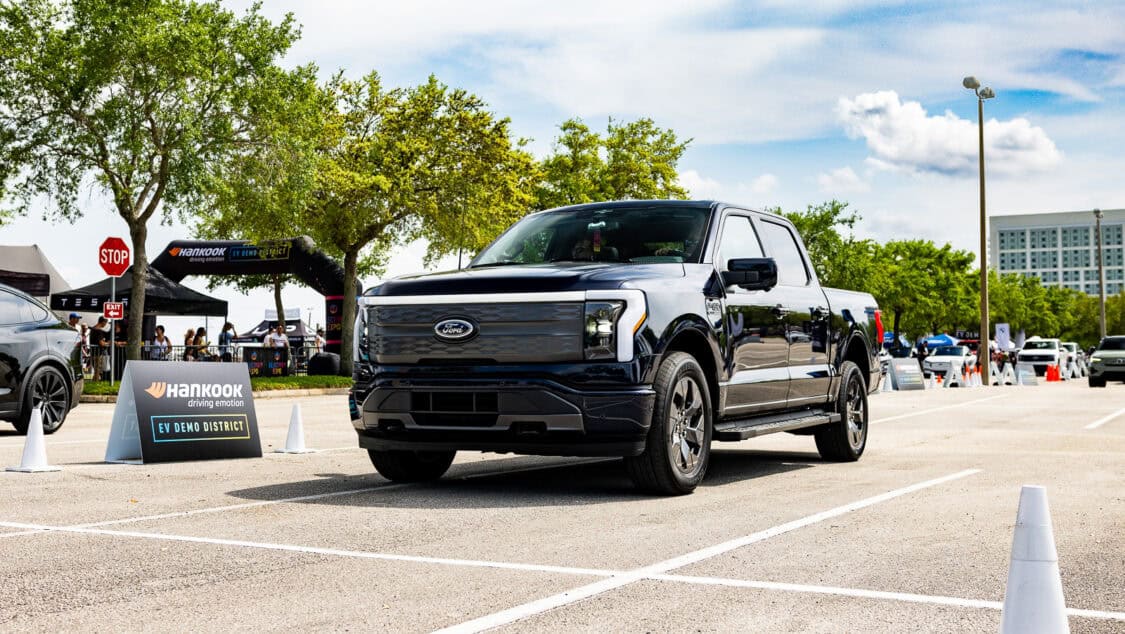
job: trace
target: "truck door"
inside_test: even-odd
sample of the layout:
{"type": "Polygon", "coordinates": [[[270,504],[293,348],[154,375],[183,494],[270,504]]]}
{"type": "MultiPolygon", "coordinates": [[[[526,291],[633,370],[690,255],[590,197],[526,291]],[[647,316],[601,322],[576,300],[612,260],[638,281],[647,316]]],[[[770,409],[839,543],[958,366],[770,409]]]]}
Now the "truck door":
{"type": "MultiPolygon", "coordinates": [[[[727,366],[729,379],[723,416],[736,417],[785,406],[789,386],[789,374],[787,366],[788,346],[785,336],[784,309],[774,291],[748,290],[733,286],[725,290],[724,325],[729,343],[727,366]]],[[[748,216],[728,212],[724,220],[719,246],[714,258],[716,268],[722,272],[730,259],[764,257],[762,246],[748,216]]]]}
{"type": "Polygon", "coordinates": [[[796,238],[789,226],[759,217],[757,224],[767,252],[766,256],[775,259],[778,269],[778,283],[774,290],[787,310],[785,319],[788,348],[788,372],[790,380],[787,402],[789,407],[821,404],[827,401],[832,377],[828,354],[829,308],[825,293],[809,270],[796,238]]]}

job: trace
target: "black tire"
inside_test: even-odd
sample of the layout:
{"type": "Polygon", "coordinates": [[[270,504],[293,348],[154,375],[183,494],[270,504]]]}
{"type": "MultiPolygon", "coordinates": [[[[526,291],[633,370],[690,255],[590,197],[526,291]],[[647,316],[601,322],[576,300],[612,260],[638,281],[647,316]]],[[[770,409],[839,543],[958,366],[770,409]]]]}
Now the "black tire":
{"type": "Polygon", "coordinates": [[[1034,372],[1037,377],[1041,377],[1045,376],[1046,372],[1046,366],[1033,366],[1034,372]]]}
{"type": "Polygon", "coordinates": [[[691,493],[705,476],[709,461],[713,425],[710,393],[705,375],[695,358],[685,352],[672,352],[666,356],[659,368],[654,382],[655,404],[644,452],[639,456],[625,458],[625,464],[630,476],[637,487],[646,492],[663,495],[681,495],[691,493]]]}
{"type": "Polygon", "coordinates": [[[865,450],[868,432],[868,410],[866,384],[857,365],[849,360],[842,364],[840,388],[836,399],[837,411],[842,416],[840,421],[823,427],[817,430],[814,435],[817,448],[822,458],[826,460],[842,462],[850,462],[858,460],[865,450]]]}
{"type": "Polygon", "coordinates": [[[452,463],[456,455],[456,451],[390,451],[368,450],[370,460],[379,474],[389,480],[396,482],[419,482],[436,480],[442,477],[452,463]]]}
{"type": "Polygon", "coordinates": [[[1088,379],[1088,383],[1089,387],[1095,387],[1102,388],[1106,387],[1106,380],[1103,378],[1099,379],[1089,375],[1088,379]]]}
{"type": "Polygon", "coordinates": [[[45,434],[52,434],[62,426],[70,409],[70,389],[67,381],[61,372],[52,366],[42,366],[32,373],[27,382],[25,392],[18,419],[14,423],[17,432],[23,436],[28,431],[32,410],[42,405],[46,405],[43,420],[43,430],[45,434]]]}

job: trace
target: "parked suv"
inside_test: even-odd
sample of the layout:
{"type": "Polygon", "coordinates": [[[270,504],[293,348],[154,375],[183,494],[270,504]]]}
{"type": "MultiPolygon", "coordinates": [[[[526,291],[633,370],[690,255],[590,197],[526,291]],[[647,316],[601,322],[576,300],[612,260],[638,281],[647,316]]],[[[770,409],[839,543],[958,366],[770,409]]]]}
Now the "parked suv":
{"type": "Polygon", "coordinates": [[[546,455],[622,455],[632,477],[641,489],[666,494],[690,493],[706,473],[712,440],[737,441],[780,430],[813,436],[823,458],[852,462],[862,455],[867,441],[867,394],[877,387],[881,371],[876,357],[883,334],[879,310],[869,294],[821,288],[795,227],[781,216],[708,201],[632,201],[580,205],[531,214],[518,222],[472,260],[466,270],[393,279],[364,295],[356,324],[355,379],[350,401],[354,428],[380,474],[395,481],[440,478],[460,449],[546,455]]]}
{"type": "Polygon", "coordinates": [[[1056,365],[1065,360],[1067,352],[1060,344],[1060,340],[1053,338],[1048,339],[1035,337],[1027,339],[1023,348],[1018,354],[1017,361],[1019,365],[1031,365],[1038,376],[1045,375],[1047,367],[1056,365]]]}
{"type": "Polygon", "coordinates": [[[81,339],[79,333],[61,322],[41,303],[14,288],[0,284],[0,420],[10,420],[21,434],[27,432],[32,409],[45,406],[43,428],[49,435],[60,428],[70,410],[77,404],[84,386],[81,368],[81,339]]]}
{"type": "Polygon", "coordinates": [[[1120,380],[1125,381],[1125,336],[1110,336],[1102,339],[1097,348],[1090,357],[1088,371],[1088,383],[1090,387],[1105,387],[1107,380],[1120,380]]]}

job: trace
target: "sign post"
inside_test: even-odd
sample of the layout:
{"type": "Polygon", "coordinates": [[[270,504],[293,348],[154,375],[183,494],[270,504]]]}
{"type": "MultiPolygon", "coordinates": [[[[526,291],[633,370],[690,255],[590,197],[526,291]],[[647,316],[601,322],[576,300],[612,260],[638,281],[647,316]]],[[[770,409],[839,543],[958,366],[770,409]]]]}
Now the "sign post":
{"type": "Polygon", "coordinates": [[[103,316],[110,320],[110,370],[111,388],[115,383],[115,320],[123,317],[123,305],[116,302],[116,278],[121,277],[130,266],[130,251],[128,246],[121,238],[109,237],[99,246],[98,255],[99,264],[105,273],[111,277],[111,302],[103,307],[103,316]],[[110,304],[121,309],[113,313],[120,315],[115,318],[110,315],[110,304]]]}

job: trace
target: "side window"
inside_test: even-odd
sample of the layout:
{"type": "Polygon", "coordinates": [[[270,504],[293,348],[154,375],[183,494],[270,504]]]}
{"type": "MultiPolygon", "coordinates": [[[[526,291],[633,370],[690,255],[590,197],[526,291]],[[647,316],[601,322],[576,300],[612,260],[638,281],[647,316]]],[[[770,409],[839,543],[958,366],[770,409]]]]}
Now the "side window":
{"type": "Polygon", "coordinates": [[[37,323],[45,320],[48,316],[48,312],[42,305],[37,302],[28,302],[27,305],[30,311],[30,321],[37,323]]]}
{"type": "Polygon", "coordinates": [[[786,226],[766,221],[760,223],[762,230],[762,237],[778,267],[778,285],[803,286],[808,284],[809,276],[799,249],[793,235],[786,226]]]}
{"type": "Polygon", "coordinates": [[[18,297],[8,292],[0,291],[0,324],[17,324],[25,321],[25,314],[23,306],[24,302],[18,297]]]}
{"type": "Polygon", "coordinates": [[[735,215],[729,215],[725,222],[716,261],[717,268],[725,270],[729,259],[754,258],[760,258],[764,256],[758,237],[748,217],[735,215]]]}

